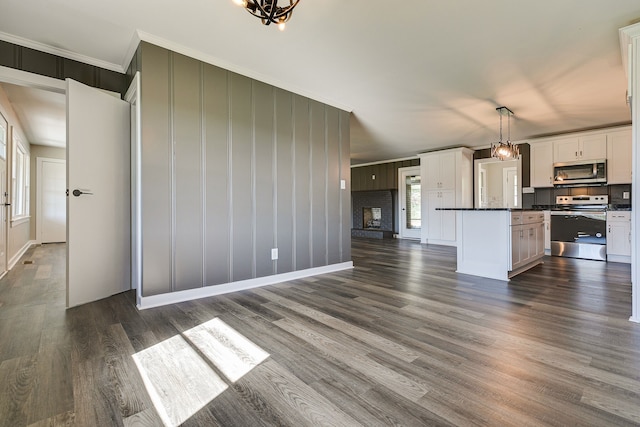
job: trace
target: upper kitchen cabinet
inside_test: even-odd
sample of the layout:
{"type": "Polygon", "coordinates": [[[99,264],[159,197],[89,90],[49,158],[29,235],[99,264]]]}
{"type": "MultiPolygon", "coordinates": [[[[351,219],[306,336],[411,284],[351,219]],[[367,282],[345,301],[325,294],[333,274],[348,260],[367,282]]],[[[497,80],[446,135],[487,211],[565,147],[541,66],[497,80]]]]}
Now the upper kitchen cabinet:
{"type": "Polygon", "coordinates": [[[568,137],[554,140],[554,162],[558,163],[575,161],[580,160],[598,160],[605,159],[607,155],[607,139],[606,134],[598,134],[594,135],[587,135],[576,137],[568,137]]]}
{"type": "Polygon", "coordinates": [[[632,131],[630,127],[616,132],[609,132],[607,136],[607,184],[630,184],[632,181],[632,131]]]}
{"type": "Polygon", "coordinates": [[[421,155],[422,175],[423,173],[422,183],[423,187],[429,190],[454,189],[456,184],[456,171],[455,167],[457,151],[445,150],[443,151],[421,155]]]}
{"type": "Polygon", "coordinates": [[[531,177],[530,186],[538,188],[549,187],[553,187],[553,169],[554,141],[550,140],[545,140],[529,144],[531,149],[531,177]]]}

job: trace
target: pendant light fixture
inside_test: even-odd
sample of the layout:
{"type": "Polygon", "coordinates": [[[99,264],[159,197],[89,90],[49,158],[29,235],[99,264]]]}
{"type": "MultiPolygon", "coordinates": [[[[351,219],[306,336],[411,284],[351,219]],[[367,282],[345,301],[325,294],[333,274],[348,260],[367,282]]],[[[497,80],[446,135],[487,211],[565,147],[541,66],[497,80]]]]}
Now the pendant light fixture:
{"type": "Polygon", "coordinates": [[[497,158],[501,160],[512,159],[516,159],[519,155],[519,150],[517,145],[511,143],[510,138],[510,119],[513,114],[511,110],[504,106],[496,108],[500,116],[500,138],[498,142],[491,144],[491,157],[497,158]],[[506,142],[503,142],[502,123],[502,118],[505,114],[508,119],[508,136],[506,142]]]}
{"type": "Polygon", "coordinates": [[[285,28],[285,23],[291,18],[293,10],[296,7],[300,0],[233,0],[236,4],[245,8],[251,14],[261,19],[262,23],[265,25],[276,24],[282,32],[285,28]],[[278,3],[283,3],[283,5],[279,7],[278,3]]]}

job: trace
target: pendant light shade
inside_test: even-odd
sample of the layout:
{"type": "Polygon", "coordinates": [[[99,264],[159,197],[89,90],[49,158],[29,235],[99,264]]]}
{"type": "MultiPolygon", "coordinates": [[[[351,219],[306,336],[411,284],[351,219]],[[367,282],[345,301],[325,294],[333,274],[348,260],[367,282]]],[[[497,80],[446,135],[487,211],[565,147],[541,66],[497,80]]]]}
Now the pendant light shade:
{"type": "Polygon", "coordinates": [[[280,30],[284,30],[285,24],[291,18],[293,10],[296,7],[300,0],[232,0],[237,4],[245,8],[251,14],[261,19],[263,25],[277,24],[280,30]]]}
{"type": "Polygon", "coordinates": [[[491,157],[497,158],[501,160],[514,159],[519,156],[519,150],[517,145],[511,143],[510,138],[510,119],[513,114],[511,110],[504,106],[496,108],[500,116],[500,138],[498,142],[491,144],[491,157]],[[507,116],[508,124],[508,135],[507,140],[503,142],[502,121],[502,117],[506,115],[507,116]]]}

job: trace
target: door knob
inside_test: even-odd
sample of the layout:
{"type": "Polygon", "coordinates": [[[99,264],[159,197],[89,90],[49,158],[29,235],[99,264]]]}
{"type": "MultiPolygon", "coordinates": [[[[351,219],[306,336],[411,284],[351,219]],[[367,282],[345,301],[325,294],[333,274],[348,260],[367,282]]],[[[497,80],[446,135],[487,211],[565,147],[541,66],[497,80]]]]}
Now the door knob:
{"type": "Polygon", "coordinates": [[[74,189],[72,193],[75,197],[79,197],[79,196],[84,194],[89,195],[93,195],[93,193],[88,191],[78,190],[80,189],[74,189]]]}

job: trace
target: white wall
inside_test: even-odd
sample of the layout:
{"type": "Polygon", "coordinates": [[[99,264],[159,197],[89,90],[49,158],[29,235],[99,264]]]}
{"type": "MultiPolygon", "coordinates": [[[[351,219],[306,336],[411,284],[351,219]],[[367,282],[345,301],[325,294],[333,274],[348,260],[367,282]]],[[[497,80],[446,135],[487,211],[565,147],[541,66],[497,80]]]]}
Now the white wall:
{"type": "MultiPolygon", "coordinates": [[[[7,150],[7,172],[11,171],[11,159],[13,136],[16,133],[25,145],[25,150],[30,151],[30,142],[27,138],[6,94],[0,85],[0,111],[8,122],[9,128],[9,134],[7,150]]],[[[7,252],[9,262],[23,250],[30,240],[30,226],[31,218],[14,223],[10,223],[8,234],[8,243],[7,252]]],[[[7,176],[8,189],[11,191],[11,186],[7,176]]],[[[31,212],[33,211],[30,206],[31,212]]]]}

